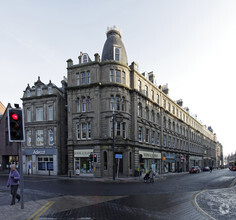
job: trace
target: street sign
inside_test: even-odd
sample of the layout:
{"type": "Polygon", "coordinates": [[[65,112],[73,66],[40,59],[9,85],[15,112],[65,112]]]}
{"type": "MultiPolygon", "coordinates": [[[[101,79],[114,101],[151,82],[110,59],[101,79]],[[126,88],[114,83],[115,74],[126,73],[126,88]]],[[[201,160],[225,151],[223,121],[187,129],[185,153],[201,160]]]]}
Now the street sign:
{"type": "Polygon", "coordinates": [[[115,154],[115,158],[118,159],[122,159],[122,154],[115,154]]]}

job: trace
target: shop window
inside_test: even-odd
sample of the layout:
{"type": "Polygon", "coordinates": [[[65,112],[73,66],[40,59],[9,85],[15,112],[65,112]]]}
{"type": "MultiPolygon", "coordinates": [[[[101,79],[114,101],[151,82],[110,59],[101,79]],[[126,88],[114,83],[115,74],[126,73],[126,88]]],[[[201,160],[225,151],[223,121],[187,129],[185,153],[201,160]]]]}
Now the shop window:
{"type": "Polygon", "coordinates": [[[107,152],[105,150],[103,154],[104,162],[104,170],[107,170],[107,152]]]}
{"type": "Polygon", "coordinates": [[[38,170],[44,171],[49,170],[53,171],[54,170],[53,163],[53,157],[38,157],[38,170]]]}

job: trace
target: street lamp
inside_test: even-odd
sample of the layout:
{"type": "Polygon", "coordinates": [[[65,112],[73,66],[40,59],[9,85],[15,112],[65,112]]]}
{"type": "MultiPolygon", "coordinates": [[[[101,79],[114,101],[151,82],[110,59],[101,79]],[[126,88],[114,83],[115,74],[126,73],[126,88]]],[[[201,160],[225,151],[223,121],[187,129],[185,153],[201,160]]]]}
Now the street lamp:
{"type": "Polygon", "coordinates": [[[115,144],[115,121],[119,122],[119,123],[123,121],[123,117],[122,114],[118,113],[115,114],[114,107],[113,108],[112,118],[113,134],[113,141],[112,145],[113,157],[112,156],[113,160],[113,180],[115,180],[115,150],[114,152],[115,144]],[[117,117],[117,115],[119,116],[121,117],[117,117]]]}

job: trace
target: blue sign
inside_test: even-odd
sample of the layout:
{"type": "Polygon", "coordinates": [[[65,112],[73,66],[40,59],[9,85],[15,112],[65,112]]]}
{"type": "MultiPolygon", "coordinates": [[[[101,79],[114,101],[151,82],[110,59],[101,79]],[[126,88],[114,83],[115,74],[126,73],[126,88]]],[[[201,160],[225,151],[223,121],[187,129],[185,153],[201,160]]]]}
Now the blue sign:
{"type": "Polygon", "coordinates": [[[122,159],[122,154],[115,154],[115,158],[120,159],[122,159]]]}

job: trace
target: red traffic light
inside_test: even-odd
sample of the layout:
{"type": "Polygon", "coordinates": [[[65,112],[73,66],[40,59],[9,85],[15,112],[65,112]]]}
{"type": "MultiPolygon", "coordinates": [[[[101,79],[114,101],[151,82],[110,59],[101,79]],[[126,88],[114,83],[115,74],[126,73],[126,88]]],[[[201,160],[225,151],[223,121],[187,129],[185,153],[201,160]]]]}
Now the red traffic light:
{"type": "Polygon", "coordinates": [[[11,115],[12,119],[17,120],[19,119],[17,118],[19,118],[17,114],[14,113],[11,115]]]}
{"type": "Polygon", "coordinates": [[[96,158],[97,156],[95,153],[94,157],[96,158]]]}

